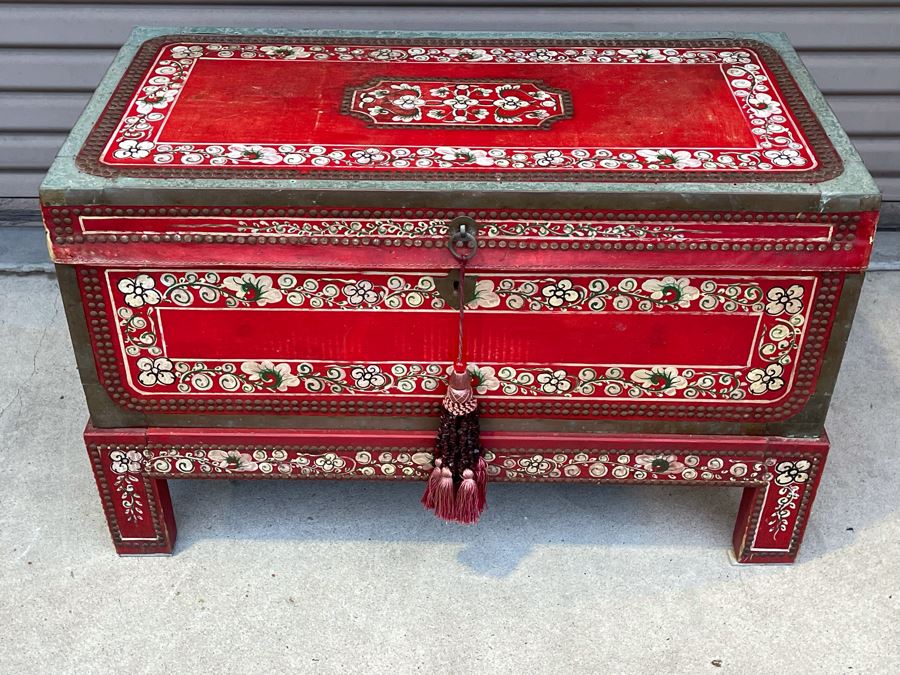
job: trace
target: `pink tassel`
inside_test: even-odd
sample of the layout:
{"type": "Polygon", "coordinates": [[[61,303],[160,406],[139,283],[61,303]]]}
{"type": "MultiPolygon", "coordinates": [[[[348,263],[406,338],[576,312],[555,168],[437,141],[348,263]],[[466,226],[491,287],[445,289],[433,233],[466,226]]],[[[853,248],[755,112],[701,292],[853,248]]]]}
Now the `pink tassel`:
{"type": "Polygon", "coordinates": [[[455,520],[462,524],[474,524],[478,521],[481,510],[478,506],[478,498],[479,500],[478,488],[473,471],[466,469],[462,475],[463,479],[457,491],[456,497],[455,520]]]}
{"type": "Polygon", "coordinates": [[[436,490],[433,491],[436,516],[444,520],[453,521],[455,514],[455,506],[454,483],[450,468],[444,467],[441,470],[441,475],[436,490]]]}
{"type": "Polygon", "coordinates": [[[480,514],[486,506],[487,471],[487,463],[483,456],[478,459],[475,471],[475,480],[477,487],[477,509],[480,514]]]}
{"type": "Polygon", "coordinates": [[[434,467],[428,479],[425,491],[421,499],[421,503],[428,509],[435,509],[435,496],[441,477],[442,460],[439,458],[434,460],[434,467]]]}

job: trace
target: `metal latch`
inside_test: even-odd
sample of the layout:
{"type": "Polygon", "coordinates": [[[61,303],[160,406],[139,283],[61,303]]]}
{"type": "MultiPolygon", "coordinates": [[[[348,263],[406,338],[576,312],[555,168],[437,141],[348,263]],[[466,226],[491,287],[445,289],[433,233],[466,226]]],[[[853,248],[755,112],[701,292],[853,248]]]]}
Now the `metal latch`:
{"type": "MultiPolygon", "coordinates": [[[[475,220],[467,216],[458,216],[448,223],[448,235],[447,248],[454,257],[460,263],[461,269],[474,257],[478,250],[477,230],[478,226],[475,220]]],[[[436,278],[434,282],[437,291],[449,306],[455,309],[459,309],[461,295],[467,305],[475,296],[475,287],[477,279],[474,275],[464,274],[459,270],[453,270],[445,276],[436,278]],[[464,279],[462,283],[463,289],[460,288],[460,278],[464,279]]]]}

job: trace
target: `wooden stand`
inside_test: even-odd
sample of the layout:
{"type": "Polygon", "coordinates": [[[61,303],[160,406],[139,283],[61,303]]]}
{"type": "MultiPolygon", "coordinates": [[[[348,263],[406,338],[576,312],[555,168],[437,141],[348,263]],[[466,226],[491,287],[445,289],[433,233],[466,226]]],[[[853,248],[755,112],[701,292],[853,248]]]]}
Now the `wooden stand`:
{"type": "MultiPolygon", "coordinates": [[[[357,431],[222,429],[97,429],[89,425],[84,435],[115,547],[121,555],[172,553],[176,531],[166,480],[185,478],[209,479],[272,478],[426,480],[430,470],[433,434],[423,431],[357,431]]],[[[707,436],[668,437],[647,435],[601,436],[582,434],[522,434],[490,432],[483,434],[491,481],[546,481],[675,485],[717,485],[744,488],[733,537],[735,556],[740,563],[789,563],[797,556],[828,451],[828,438],[800,439],[765,437],[707,436]]]]}

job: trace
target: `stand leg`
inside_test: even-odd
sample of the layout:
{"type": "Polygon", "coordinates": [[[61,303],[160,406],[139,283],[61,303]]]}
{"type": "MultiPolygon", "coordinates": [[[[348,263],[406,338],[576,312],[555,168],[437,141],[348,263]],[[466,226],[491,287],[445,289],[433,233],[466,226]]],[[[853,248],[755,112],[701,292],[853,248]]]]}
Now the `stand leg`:
{"type": "Polygon", "coordinates": [[[117,552],[123,555],[171,554],[175,542],[176,528],[167,484],[165,480],[150,479],[141,474],[144,435],[142,430],[127,431],[119,430],[109,433],[89,427],[85,432],[85,441],[111,535],[117,552]]]}
{"type": "Polygon", "coordinates": [[[800,548],[827,455],[828,441],[824,439],[816,441],[784,442],[767,464],[769,468],[769,480],[765,485],[745,488],[740,506],[733,537],[735,555],[739,563],[790,563],[794,561],[800,548]]]}

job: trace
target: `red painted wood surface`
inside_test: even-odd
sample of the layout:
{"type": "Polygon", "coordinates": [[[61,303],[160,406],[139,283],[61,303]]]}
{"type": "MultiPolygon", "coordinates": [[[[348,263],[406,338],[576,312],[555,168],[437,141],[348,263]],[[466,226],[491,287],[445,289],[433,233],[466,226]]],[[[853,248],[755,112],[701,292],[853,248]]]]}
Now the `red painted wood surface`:
{"type": "MultiPolygon", "coordinates": [[[[755,140],[718,64],[616,65],[459,63],[367,62],[212,58],[197,60],[159,139],[160,143],[204,143],[227,141],[246,144],[353,144],[359,142],[363,127],[356,118],[339,114],[345,91],[385,78],[384,90],[403,82],[417,87],[421,98],[460,99],[462,107],[475,100],[469,92],[483,80],[482,89],[494,80],[545,81],[571,94],[574,116],[544,136],[555,146],[580,146],[589,137],[599,146],[642,147],[656,145],[662,137],[668,147],[752,147],[755,140]],[[463,83],[467,93],[429,96],[427,91],[457,82],[463,83]],[[698,116],[684,101],[699,101],[718,114],[698,116]],[[420,81],[440,75],[451,81],[420,81]],[[228,114],[210,115],[210,110],[228,111],[228,114]],[[253,94],[234,97],[235,90],[253,94]]],[[[491,115],[481,121],[473,117],[457,125],[435,120],[430,124],[440,128],[441,145],[456,146],[484,145],[484,138],[497,145],[516,145],[530,132],[529,125],[511,121],[502,126],[491,115]]],[[[385,119],[383,130],[377,123],[364,132],[374,146],[429,145],[436,129],[418,129],[421,119],[406,121],[394,120],[395,114],[385,119]]]]}

